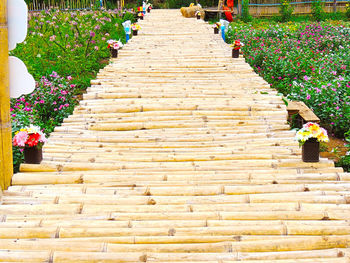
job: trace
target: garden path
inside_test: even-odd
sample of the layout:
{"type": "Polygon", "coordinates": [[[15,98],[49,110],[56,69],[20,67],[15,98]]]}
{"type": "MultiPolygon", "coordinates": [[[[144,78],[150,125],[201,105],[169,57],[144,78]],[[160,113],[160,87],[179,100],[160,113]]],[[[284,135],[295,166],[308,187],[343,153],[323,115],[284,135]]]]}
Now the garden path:
{"type": "Polygon", "coordinates": [[[0,210],[0,261],[33,262],[250,262],[349,262],[350,226],[350,176],[326,159],[311,164],[301,162],[301,152],[286,122],[287,112],[282,99],[241,59],[232,59],[230,49],[213,31],[210,26],[202,21],[183,18],[178,10],[153,10],[141,24],[140,34],[128,43],[117,58],[100,72],[75,110],[53,134],[44,149],[45,157],[41,165],[21,165],[21,172],[14,175],[12,185],[3,195],[0,210]]]}

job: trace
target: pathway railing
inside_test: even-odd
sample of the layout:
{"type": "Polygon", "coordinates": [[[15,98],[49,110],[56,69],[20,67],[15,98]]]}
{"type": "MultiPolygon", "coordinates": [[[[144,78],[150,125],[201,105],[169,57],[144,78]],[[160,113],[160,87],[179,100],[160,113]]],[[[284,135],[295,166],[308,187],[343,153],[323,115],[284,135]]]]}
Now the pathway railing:
{"type": "MultiPolygon", "coordinates": [[[[273,16],[279,14],[279,7],[281,4],[279,0],[268,0],[270,1],[262,0],[249,0],[249,11],[252,16],[273,16]]],[[[345,6],[348,1],[344,0],[339,1],[331,0],[324,0],[324,12],[329,13],[336,11],[345,12],[346,7],[345,6]]],[[[297,1],[291,1],[290,3],[294,8],[294,14],[311,14],[311,8],[313,1],[305,1],[299,0],[297,1]]]]}

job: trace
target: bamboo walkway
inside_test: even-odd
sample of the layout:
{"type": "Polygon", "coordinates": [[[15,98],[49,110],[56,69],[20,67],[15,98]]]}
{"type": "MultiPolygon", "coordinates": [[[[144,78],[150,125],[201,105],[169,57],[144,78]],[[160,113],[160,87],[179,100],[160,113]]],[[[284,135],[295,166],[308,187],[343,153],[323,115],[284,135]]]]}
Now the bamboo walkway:
{"type": "Polygon", "coordinates": [[[262,78],[255,74],[242,58],[233,60],[228,46],[202,21],[183,18],[178,10],[153,10],[141,24],[141,32],[120,53],[119,57],[100,72],[80,104],[61,127],[57,127],[44,149],[46,158],[41,165],[22,165],[20,173],[14,175],[11,188],[3,194],[0,209],[0,261],[17,262],[180,262],[230,263],[243,261],[248,263],[327,262],[350,262],[350,176],[327,159],[311,164],[301,162],[301,152],[286,122],[287,112],[283,102],[262,78]]]}

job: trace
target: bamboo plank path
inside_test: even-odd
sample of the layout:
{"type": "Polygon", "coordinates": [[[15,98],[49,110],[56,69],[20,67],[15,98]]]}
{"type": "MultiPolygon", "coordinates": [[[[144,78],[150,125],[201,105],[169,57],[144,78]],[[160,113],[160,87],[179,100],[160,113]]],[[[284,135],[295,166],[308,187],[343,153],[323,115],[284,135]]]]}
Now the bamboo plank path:
{"type": "Polygon", "coordinates": [[[0,261],[17,262],[193,262],[219,263],[240,262],[350,262],[350,176],[327,159],[321,159],[320,163],[301,163],[301,152],[286,122],[287,116],[286,106],[276,92],[246,64],[242,58],[232,60],[229,47],[202,21],[183,18],[178,10],[154,10],[141,23],[142,30],[120,53],[119,57],[101,71],[76,109],[52,135],[44,149],[44,161],[39,165],[21,165],[21,172],[14,175],[11,186],[2,196],[0,208],[0,261]]]}

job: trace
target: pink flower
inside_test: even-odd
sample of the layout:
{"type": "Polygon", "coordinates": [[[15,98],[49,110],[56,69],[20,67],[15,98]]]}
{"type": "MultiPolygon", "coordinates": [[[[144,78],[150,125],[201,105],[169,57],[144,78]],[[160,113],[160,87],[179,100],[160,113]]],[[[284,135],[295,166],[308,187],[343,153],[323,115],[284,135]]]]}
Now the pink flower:
{"type": "Polygon", "coordinates": [[[56,38],[55,34],[54,36],[53,34],[51,37],[50,35],[49,41],[54,41],[56,38]]]}
{"type": "Polygon", "coordinates": [[[95,50],[99,50],[99,47],[97,46],[94,47],[95,50]]]}
{"type": "Polygon", "coordinates": [[[309,100],[311,97],[311,95],[307,94],[306,100],[309,100]]]}
{"type": "Polygon", "coordinates": [[[25,142],[27,141],[28,137],[28,136],[27,132],[23,131],[18,132],[14,137],[13,140],[13,144],[14,146],[25,147],[25,142]]]}
{"type": "Polygon", "coordinates": [[[72,77],[71,76],[67,76],[67,80],[70,80],[68,81],[72,80],[72,77]]]}

